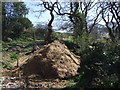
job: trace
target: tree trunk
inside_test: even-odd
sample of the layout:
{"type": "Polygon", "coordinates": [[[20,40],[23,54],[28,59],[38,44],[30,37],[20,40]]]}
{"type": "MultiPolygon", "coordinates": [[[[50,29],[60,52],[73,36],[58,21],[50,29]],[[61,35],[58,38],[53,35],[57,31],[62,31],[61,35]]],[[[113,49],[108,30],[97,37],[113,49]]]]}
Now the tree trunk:
{"type": "Polygon", "coordinates": [[[49,28],[48,29],[46,41],[51,42],[51,38],[52,30],[52,25],[47,27],[49,28]]]}
{"type": "Polygon", "coordinates": [[[48,24],[48,29],[46,41],[51,42],[51,38],[52,30],[52,24],[54,19],[53,10],[50,11],[51,19],[48,24]]]}
{"type": "Polygon", "coordinates": [[[113,34],[110,28],[108,28],[109,35],[111,40],[113,41],[111,42],[116,42],[115,36],[113,34]]]}

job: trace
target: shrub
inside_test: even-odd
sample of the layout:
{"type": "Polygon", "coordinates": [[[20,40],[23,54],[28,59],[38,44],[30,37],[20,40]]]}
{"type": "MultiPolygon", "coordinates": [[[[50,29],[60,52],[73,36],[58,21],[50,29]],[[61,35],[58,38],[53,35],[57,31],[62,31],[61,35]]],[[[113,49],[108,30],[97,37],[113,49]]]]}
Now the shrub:
{"type": "Polygon", "coordinates": [[[88,47],[82,51],[81,57],[82,59],[81,63],[81,67],[79,71],[79,78],[77,75],[78,79],[74,78],[74,80],[78,80],[79,81],[75,87],[93,87],[91,88],[96,87],[120,87],[120,83],[119,85],[120,79],[119,80],[120,76],[120,45],[116,44],[109,44],[109,45],[106,43],[96,42],[91,44],[91,47],[88,48],[88,47]]]}
{"type": "Polygon", "coordinates": [[[96,38],[88,35],[87,33],[83,33],[81,36],[77,37],[74,41],[75,44],[79,46],[79,48],[76,48],[76,53],[79,53],[80,56],[86,49],[89,49],[89,46],[96,41],[96,38]]]}

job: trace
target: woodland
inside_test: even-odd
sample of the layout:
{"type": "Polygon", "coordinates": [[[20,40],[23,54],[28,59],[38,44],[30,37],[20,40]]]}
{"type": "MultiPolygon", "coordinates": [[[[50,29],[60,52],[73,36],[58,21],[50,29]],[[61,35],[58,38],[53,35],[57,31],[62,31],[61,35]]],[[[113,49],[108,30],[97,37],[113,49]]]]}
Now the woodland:
{"type": "Polygon", "coordinates": [[[38,10],[34,10],[34,13],[38,13],[39,18],[42,14],[44,17],[46,10],[50,16],[49,20],[44,23],[40,21],[35,26],[32,22],[27,16],[30,11],[30,9],[26,6],[25,2],[1,2],[0,6],[1,20],[2,24],[1,27],[2,31],[1,36],[2,37],[1,41],[1,45],[0,49],[2,53],[2,60],[0,60],[0,67],[2,68],[0,72],[3,75],[0,75],[0,84],[1,84],[0,88],[4,89],[5,88],[11,88],[15,89],[22,88],[39,88],[62,89],[81,89],[83,90],[91,88],[120,88],[120,2],[90,2],[92,1],[86,2],[81,1],[73,2],[60,2],[56,1],[46,1],[48,2],[43,1],[35,3],[33,7],[36,6],[38,10]]]}

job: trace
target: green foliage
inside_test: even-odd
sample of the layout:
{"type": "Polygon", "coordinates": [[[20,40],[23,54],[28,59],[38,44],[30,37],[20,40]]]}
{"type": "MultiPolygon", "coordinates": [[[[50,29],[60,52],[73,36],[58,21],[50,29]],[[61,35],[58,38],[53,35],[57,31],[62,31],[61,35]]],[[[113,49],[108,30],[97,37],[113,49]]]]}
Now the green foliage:
{"type": "Polygon", "coordinates": [[[52,36],[51,34],[53,40],[56,39],[60,39],[61,40],[65,37],[63,33],[57,32],[52,32],[52,36]]]}
{"type": "Polygon", "coordinates": [[[78,77],[73,80],[77,80],[79,81],[75,87],[89,87],[87,88],[92,87],[92,88],[95,87],[120,87],[120,83],[119,85],[120,79],[119,80],[120,76],[120,45],[118,44],[114,45],[116,44],[112,44],[97,42],[91,44],[91,47],[84,49],[83,53],[82,51],[81,57],[83,61],[81,61],[81,67],[79,71],[80,74],[79,77],[78,77]],[[83,73],[84,71],[84,75],[83,73]]]}
{"type": "Polygon", "coordinates": [[[69,87],[74,85],[75,84],[74,80],[70,79],[71,80],[67,80],[69,81],[63,85],[65,86],[69,86],[69,87]]]}
{"type": "Polygon", "coordinates": [[[92,36],[92,37],[85,33],[80,37],[77,38],[73,41],[64,41],[68,48],[76,54],[81,56],[81,63],[79,71],[78,69],[79,75],[72,78],[71,79],[78,83],[73,87],[73,89],[79,87],[94,88],[94,87],[98,88],[105,87],[120,87],[120,68],[120,44],[118,43],[113,43],[109,41],[101,41],[96,40],[96,38],[92,36]]]}
{"type": "Polygon", "coordinates": [[[85,26],[85,24],[86,18],[84,14],[79,12],[79,11],[75,14],[80,17],[81,17],[82,21],[82,25],[84,26],[83,29],[85,26]]]}
{"type": "Polygon", "coordinates": [[[28,9],[27,9],[25,4],[22,2],[3,2],[2,5],[2,31],[3,29],[2,33],[2,37],[5,42],[9,36],[10,38],[14,39],[20,37],[21,32],[23,32],[24,28],[28,28],[32,26],[32,25],[31,21],[27,18],[25,18],[26,14],[28,14],[28,9]]]}
{"type": "Polygon", "coordinates": [[[89,48],[90,45],[96,41],[96,38],[93,36],[89,36],[85,31],[82,35],[77,37],[74,41],[75,44],[79,46],[79,48],[76,48],[76,53],[79,53],[80,56],[84,50],[85,52],[85,49],[89,48]]]}
{"type": "Polygon", "coordinates": [[[34,43],[34,40],[31,38],[26,38],[22,37],[24,38],[20,38],[16,40],[12,40],[11,42],[3,42],[2,45],[2,50],[4,50],[9,47],[13,45],[17,45],[26,46],[32,43],[34,43]]]}
{"type": "Polygon", "coordinates": [[[80,38],[82,34],[87,31],[86,28],[87,30],[86,25],[86,19],[85,15],[77,10],[77,11],[75,15],[76,16],[69,16],[70,20],[73,24],[73,33],[74,39],[78,38],[79,36],[80,38]]]}
{"type": "Polygon", "coordinates": [[[38,36],[37,34],[36,39],[39,40],[45,40],[45,37],[41,36],[38,36]]]}
{"type": "Polygon", "coordinates": [[[16,54],[14,53],[10,55],[10,60],[11,58],[12,62],[17,60],[18,58],[19,60],[19,56],[16,54]]]}
{"type": "Polygon", "coordinates": [[[78,54],[77,50],[76,52],[77,48],[79,48],[79,45],[75,44],[72,40],[63,40],[65,44],[68,48],[70,50],[76,54],[78,54]]]}
{"type": "Polygon", "coordinates": [[[9,63],[5,63],[7,64],[2,64],[3,69],[4,68],[11,69],[14,67],[9,63]]]}
{"type": "Polygon", "coordinates": [[[35,34],[37,36],[44,37],[45,38],[47,34],[47,24],[43,25],[41,24],[37,24],[35,28],[36,29],[35,34]]]}

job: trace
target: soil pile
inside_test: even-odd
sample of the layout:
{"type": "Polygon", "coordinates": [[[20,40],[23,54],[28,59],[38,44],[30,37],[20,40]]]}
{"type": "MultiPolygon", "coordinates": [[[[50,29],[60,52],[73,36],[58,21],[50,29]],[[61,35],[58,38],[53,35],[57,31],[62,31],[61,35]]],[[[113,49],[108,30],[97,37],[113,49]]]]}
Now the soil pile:
{"type": "Polygon", "coordinates": [[[31,58],[26,61],[26,63],[25,63],[20,67],[22,71],[23,75],[28,75],[28,76],[33,74],[37,74],[41,76],[43,78],[67,78],[73,76],[75,76],[77,73],[77,71],[80,66],[80,58],[81,57],[77,56],[68,50],[68,48],[63,44],[56,40],[55,41],[47,46],[42,50],[38,51],[37,54],[36,54],[31,58]]]}

